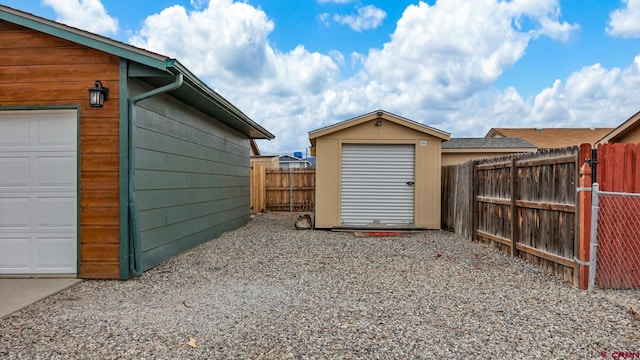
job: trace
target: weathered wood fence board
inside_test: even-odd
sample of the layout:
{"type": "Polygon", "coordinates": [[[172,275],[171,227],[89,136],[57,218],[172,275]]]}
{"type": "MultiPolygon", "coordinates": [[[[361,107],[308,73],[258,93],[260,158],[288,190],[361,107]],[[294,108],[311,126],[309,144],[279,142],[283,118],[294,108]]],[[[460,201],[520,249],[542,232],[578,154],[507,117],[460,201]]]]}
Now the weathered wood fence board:
{"type": "Polygon", "coordinates": [[[315,169],[268,169],[265,175],[266,209],[272,211],[314,211],[315,207],[315,169]]]}
{"type": "Polygon", "coordinates": [[[473,233],[471,228],[473,204],[473,162],[469,161],[463,164],[446,166],[442,168],[442,173],[441,211],[442,225],[444,229],[451,230],[467,238],[471,239],[473,233]]]}
{"type": "Polygon", "coordinates": [[[482,160],[444,167],[443,172],[442,216],[444,228],[450,229],[470,239],[489,244],[513,256],[518,256],[567,280],[577,284],[578,278],[577,264],[573,257],[578,252],[576,239],[577,223],[576,189],[579,174],[578,161],[578,147],[543,151],[530,154],[519,154],[482,160]]]}

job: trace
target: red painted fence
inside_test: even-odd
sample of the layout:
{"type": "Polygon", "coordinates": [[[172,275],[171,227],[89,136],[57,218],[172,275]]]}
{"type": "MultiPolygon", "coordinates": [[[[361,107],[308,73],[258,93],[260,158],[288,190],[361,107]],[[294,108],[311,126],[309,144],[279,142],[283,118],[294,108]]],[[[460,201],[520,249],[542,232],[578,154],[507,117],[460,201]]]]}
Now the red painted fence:
{"type": "MultiPolygon", "coordinates": [[[[599,287],[614,288],[640,288],[640,197],[601,196],[599,200],[598,238],[600,243],[598,247],[598,265],[596,273],[596,283],[599,287]]],[[[597,181],[602,192],[640,193],[640,144],[607,144],[597,146],[597,181]]],[[[581,209],[580,220],[580,257],[582,261],[588,261],[591,218],[591,192],[582,192],[580,196],[581,209]]],[[[581,173],[581,187],[589,186],[591,171],[583,165],[581,173]]],[[[591,155],[591,145],[583,144],[580,150],[580,163],[591,155]]],[[[580,287],[586,288],[588,267],[582,267],[580,274],[580,287]]]]}
{"type": "Polygon", "coordinates": [[[598,146],[598,177],[597,181],[600,185],[601,191],[636,193],[640,193],[640,156],[640,144],[607,144],[598,146]]]}

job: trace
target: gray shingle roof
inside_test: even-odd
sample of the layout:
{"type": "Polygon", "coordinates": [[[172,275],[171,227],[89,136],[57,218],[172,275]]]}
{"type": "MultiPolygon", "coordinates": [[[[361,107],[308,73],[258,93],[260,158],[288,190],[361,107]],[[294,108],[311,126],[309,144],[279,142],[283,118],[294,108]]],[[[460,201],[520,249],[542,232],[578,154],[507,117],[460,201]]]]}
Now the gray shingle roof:
{"type": "Polygon", "coordinates": [[[442,148],[445,149],[485,148],[489,149],[494,148],[536,148],[535,146],[521,138],[453,138],[442,143],[442,148]]]}

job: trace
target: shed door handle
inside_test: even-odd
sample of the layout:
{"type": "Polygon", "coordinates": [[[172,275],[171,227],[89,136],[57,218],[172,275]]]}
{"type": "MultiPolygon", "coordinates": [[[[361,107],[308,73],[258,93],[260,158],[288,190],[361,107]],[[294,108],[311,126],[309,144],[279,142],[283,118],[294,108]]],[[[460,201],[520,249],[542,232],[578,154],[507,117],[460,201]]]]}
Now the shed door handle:
{"type": "Polygon", "coordinates": [[[408,181],[405,183],[409,186],[413,186],[414,184],[414,182],[412,181],[408,181]]]}

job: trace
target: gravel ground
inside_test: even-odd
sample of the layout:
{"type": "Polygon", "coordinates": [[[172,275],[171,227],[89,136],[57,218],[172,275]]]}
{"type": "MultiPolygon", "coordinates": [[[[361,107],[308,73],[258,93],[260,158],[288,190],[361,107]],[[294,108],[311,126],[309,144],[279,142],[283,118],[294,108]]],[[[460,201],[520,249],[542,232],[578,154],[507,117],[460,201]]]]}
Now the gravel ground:
{"type": "Polygon", "coordinates": [[[293,230],[294,214],[272,213],[259,216],[244,227],[226,234],[146,272],[143,276],[126,281],[86,281],[0,320],[0,358],[64,358],[185,359],[240,358],[245,359],[338,358],[601,358],[601,352],[640,352],[640,318],[601,295],[589,295],[517,259],[513,259],[483,245],[472,243],[446,232],[432,231],[393,237],[356,237],[351,233],[293,230]]]}

